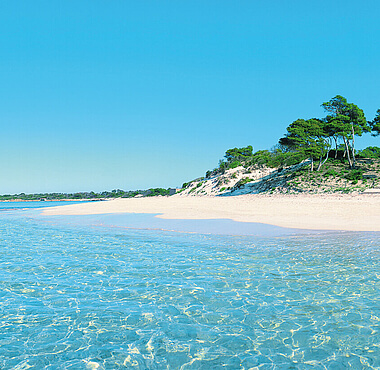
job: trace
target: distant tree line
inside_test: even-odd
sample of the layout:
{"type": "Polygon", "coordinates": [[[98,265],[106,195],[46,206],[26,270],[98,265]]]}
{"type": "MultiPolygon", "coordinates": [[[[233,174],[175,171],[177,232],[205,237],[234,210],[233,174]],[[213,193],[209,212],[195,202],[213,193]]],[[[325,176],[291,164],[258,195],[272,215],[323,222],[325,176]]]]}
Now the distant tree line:
{"type": "Polygon", "coordinates": [[[84,200],[122,198],[131,198],[137,196],[149,197],[161,195],[162,196],[167,196],[175,194],[176,190],[171,188],[166,189],[162,188],[153,188],[145,190],[125,191],[120,189],[116,189],[111,191],[104,191],[99,193],[91,191],[91,192],[63,193],[45,193],[27,194],[23,193],[10,195],[11,194],[0,195],[0,200],[33,200],[37,201],[44,200],[63,200],[67,199],[80,200],[84,200]]]}

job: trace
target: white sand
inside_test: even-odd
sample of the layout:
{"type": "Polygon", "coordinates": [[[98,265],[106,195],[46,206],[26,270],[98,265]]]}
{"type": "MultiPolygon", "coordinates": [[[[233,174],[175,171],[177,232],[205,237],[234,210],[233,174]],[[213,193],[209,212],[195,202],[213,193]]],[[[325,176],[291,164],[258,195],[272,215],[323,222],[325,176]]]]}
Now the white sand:
{"type": "Polygon", "coordinates": [[[380,196],[376,195],[246,195],[230,197],[211,197],[177,196],[169,197],[156,197],[123,199],[62,206],[44,209],[43,215],[77,215],[123,213],[141,213],[160,214],[156,217],[167,219],[230,219],[242,222],[259,222],[284,227],[308,229],[367,231],[380,231],[380,196]]]}

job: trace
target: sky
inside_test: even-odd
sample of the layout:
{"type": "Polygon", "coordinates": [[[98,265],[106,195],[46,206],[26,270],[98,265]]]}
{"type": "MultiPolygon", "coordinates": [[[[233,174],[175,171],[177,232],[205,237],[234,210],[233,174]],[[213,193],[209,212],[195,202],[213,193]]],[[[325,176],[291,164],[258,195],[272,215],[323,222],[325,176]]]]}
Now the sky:
{"type": "MultiPolygon", "coordinates": [[[[324,117],[322,103],[339,94],[363,109],[369,121],[380,107],[380,24],[378,20],[380,5],[378,0],[355,1],[243,0],[140,1],[54,0],[18,1],[0,1],[0,194],[147,189],[153,187],[176,187],[185,182],[204,175],[207,170],[215,168],[227,149],[251,145],[257,150],[271,149],[286,132],[286,127],[298,118],[324,117]]],[[[380,137],[374,138],[368,134],[356,140],[357,148],[380,144],[380,137]]]]}

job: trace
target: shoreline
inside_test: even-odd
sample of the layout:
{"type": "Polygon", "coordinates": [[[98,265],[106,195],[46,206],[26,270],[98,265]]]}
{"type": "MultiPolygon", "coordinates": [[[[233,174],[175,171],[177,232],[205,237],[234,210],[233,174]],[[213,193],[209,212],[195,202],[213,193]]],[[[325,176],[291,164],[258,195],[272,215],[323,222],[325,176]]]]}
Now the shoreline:
{"type": "Polygon", "coordinates": [[[274,195],[251,194],[231,197],[215,197],[183,196],[177,195],[168,197],[126,198],[115,199],[104,202],[94,202],[46,208],[41,212],[43,216],[63,215],[93,215],[126,213],[147,214],[155,214],[157,218],[176,220],[195,220],[228,219],[239,222],[252,222],[297,229],[349,231],[380,231],[380,196],[376,195],[327,194],[323,195],[274,195]]]}
{"type": "Polygon", "coordinates": [[[107,199],[101,199],[95,198],[93,199],[42,199],[34,200],[16,199],[4,200],[0,200],[0,203],[21,202],[42,202],[40,201],[49,202],[88,202],[103,201],[107,199]]]}

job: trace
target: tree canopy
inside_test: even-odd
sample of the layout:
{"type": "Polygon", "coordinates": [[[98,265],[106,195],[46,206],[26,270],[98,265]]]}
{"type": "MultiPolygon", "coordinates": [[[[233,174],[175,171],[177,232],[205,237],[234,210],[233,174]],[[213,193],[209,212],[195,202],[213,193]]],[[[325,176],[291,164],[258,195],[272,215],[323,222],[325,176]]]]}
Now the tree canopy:
{"type": "Polygon", "coordinates": [[[249,146],[240,148],[235,148],[227,150],[225,154],[225,157],[228,162],[232,162],[236,160],[238,161],[243,160],[251,156],[252,156],[253,148],[250,144],[249,146]]]}
{"type": "Polygon", "coordinates": [[[327,124],[326,130],[334,139],[337,145],[338,140],[341,139],[345,145],[347,157],[350,167],[355,167],[355,136],[362,136],[363,132],[371,132],[371,127],[368,123],[364,114],[363,110],[353,103],[348,103],[345,97],[338,95],[329,101],[322,104],[322,106],[328,114],[324,119],[327,124]]]}
{"type": "MultiPolygon", "coordinates": [[[[263,150],[253,153],[253,148],[250,144],[246,147],[228,149],[223,159],[219,161],[219,167],[206,173],[207,178],[211,176],[242,165],[246,167],[253,165],[265,165],[271,167],[287,166],[299,163],[308,158],[311,163],[311,170],[314,170],[314,163],[318,163],[317,172],[329,157],[331,150],[335,148],[335,158],[342,157],[347,159],[350,168],[355,168],[355,138],[361,136],[365,133],[370,132],[375,136],[380,135],[380,108],[372,122],[368,122],[362,109],[355,104],[348,102],[346,98],[341,95],[337,95],[321,105],[328,114],[323,118],[297,119],[288,126],[284,137],[280,138],[278,144],[271,151],[263,150]]],[[[359,153],[361,157],[367,153],[363,151],[359,153]]]]}
{"type": "Polygon", "coordinates": [[[357,105],[350,103],[342,95],[337,95],[328,101],[323,103],[322,106],[327,113],[326,117],[319,119],[315,118],[309,119],[299,119],[293,122],[287,129],[287,134],[278,141],[280,145],[291,150],[300,151],[310,159],[312,163],[312,170],[314,160],[319,159],[318,170],[327,159],[333,143],[335,142],[335,157],[337,157],[338,149],[341,142],[344,146],[344,156],[346,157],[351,168],[355,167],[355,137],[364,135],[362,133],[371,132],[375,136],[380,134],[380,108],[377,112],[376,116],[372,122],[368,122],[363,111],[357,105]]]}
{"type": "Polygon", "coordinates": [[[282,145],[303,153],[307,157],[311,160],[312,171],[314,160],[319,159],[319,163],[318,170],[322,164],[323,157],[327,156],[331,147],[331,145],[328,139],[328,135],[325,130],[326,123],[319,119],[313,118],[308,120],[300,119],[293,122],[287,129],[287,134],[279,140],[280,145],[282,145]]]}
{"type": "Polygon", "coordinates": [[[378,109],[376,115],[374,119],[370,124],[373,136],[377,136],[380,135],[380,109],[378,109]]]}

